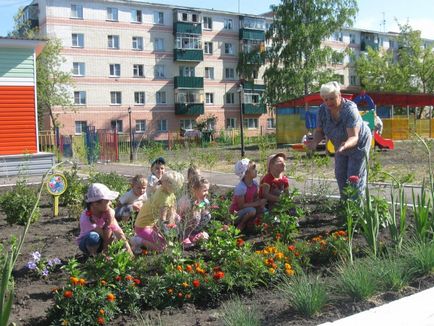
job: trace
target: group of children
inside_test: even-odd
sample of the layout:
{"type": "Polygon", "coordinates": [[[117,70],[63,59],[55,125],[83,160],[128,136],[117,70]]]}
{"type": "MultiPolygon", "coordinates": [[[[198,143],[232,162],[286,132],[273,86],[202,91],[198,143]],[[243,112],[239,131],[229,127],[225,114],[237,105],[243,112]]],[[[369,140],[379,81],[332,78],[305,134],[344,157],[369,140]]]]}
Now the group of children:
{"type": "MultiPolygon", "coordinates": [[[[142,175],[136,175],[132,180],[131,189],[121,196],[115,209],[110,207],[110,202],[114,200],[119,196],[118,192],[112,191],[105,185],[98,183],[90,185],[85,199],[87,207],[80,216],[80,234],[77,240],[78,247],[87,255],[92,255],[105,250],[113,239],[121,239],[125,241],[126,250],[131,254],[140,253],[143,247],[160,252],[165,249],[167,236],[175,236],[181,241],[184,248],[192,247],[200,240],[205,240],[209,237],[205,230],[211,219],[209,208],[208,194],[210,185],[207,179],[201,176],[199,170],[193,166],[189,167],[184,194],[177,198],[184,186],[184,176],[176,171],[165,171],[166,161],[162,158],[158,158],[151,164],[151,174],[147,179],[142,175]],[[138,212],[134,226],[135,235],[128,242],[117,221],[128,221],[134,212],[138,212]]],[[[240,182],[235,188],[229,212],[236,215],[235,225],[242,231],[252,226],[262,215],[266,208],[270,209],[278,201],[281,194],[288,191],[288,178],[283,175],[286,157],[284,153],[278,153],[269,157],[267,163],[267,173],[261,180],[259,185],[255,180],[257,173],[255,162],[245,158],[235,163],[235,174],[240,178],[240,182]]]]}

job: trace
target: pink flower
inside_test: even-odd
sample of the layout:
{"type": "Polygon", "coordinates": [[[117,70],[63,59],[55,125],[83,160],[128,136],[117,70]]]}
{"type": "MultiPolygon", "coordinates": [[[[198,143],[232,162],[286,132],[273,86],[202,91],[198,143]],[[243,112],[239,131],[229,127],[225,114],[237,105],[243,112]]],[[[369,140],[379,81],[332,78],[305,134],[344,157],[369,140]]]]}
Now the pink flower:
{"type": "Polygon", "coordinates": [[[352,184],[357,184],[360,180],[359,176],[353,175],[354,176],[350,176],[348,179],[348,181],[352,184]]]}

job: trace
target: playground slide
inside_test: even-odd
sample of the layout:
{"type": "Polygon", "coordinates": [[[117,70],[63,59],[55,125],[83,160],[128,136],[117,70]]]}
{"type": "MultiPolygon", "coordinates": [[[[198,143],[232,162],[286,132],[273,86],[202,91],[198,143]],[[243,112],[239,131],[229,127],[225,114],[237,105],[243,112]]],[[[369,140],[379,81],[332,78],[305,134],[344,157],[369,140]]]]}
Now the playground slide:
{"type": "Polygon", "coordinates": [[[386,139],[382,137],[379,133],[375,131],[374,133],[374,137],[375,143],[380,149],[388,149],[393,150],[394,148],[394,144],[392,139],[386,139]]]}

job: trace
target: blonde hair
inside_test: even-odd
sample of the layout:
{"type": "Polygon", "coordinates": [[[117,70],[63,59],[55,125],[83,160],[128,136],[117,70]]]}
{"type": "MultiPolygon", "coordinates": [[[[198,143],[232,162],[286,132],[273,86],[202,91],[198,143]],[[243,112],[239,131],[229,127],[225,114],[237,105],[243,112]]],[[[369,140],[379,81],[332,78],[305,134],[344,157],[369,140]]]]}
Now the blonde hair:
{"type": "Polygon", "coordinates": [[[167,181],[169,181],[170,185],[170,190],[171,192],[175,192],[179,191],[182,187],[184,182],[184,177],[181,173],[174,171],[169,171],[164,174],[163,175],[161,179],[162,182],[167,181]]]}
{"type": "Polygon", "coordinates": [[[322,85],[320,89],[320,96],[323,97],[332,94],[339,95],[340,93],[340,87],[338,82],[336,81],[332,81],[322,85]]]}
{"type": "Polygon", "coordinates": [[[135,175],[131,181],[132,186],[137,185],[139,185],[143,187],[146,187],[148,182],[145,176],[138,174],[140,175],[135,175]]]}

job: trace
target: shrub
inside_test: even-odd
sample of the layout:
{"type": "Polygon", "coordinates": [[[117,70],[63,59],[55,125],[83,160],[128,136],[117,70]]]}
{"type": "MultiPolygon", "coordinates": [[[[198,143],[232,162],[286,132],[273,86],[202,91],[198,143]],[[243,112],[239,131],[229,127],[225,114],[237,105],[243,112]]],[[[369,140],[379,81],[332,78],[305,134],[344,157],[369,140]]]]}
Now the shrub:
{"type": "Polygon", "coordinates": [[[84,196],[86,192],[86,185],[83,181],[78,175],[78,168],[75,163],[71,171],[65,171],[63,175],[65,176],[67,182],[67,186],[65,192],[61,195],[59,199],[61,205],[66,206],[68,213],[69,217],[79,216],[83,207],[83,202],[84,196]]]}
{"type": "Polygon", "coordinates": [[[244,302],[238,297],[228,302],[223,304],[222,307],[223,312],[222,317],[223,325],[228,326],[257,326],[261,325],[260,318],[258,311],[255,306],[251,307],[246,306],[244,302]]]}
{"type": "Polygon", "coordinates": [[[127,178],[116,173],[116,172],[113,172],[109,173],[98,173],[92,174],[89,178],[89,183],[101,183],[105,185],[111,190],[119,192],[121,194],[125,193],[130,187],[130,184],[127,178]]]}
{"type": "Polygon", "coordinates": [[[38,200],[37,195],[34,190],[29,187],[24,181],[18,181],[15,186],[13,190],[7,192],[0,197],[0,209],[5,213],[6,217],[6,221],[10,224],[14,224],[25,225],[28,219],[31,217],[31,223],[35,222],[40,219],[41,213],[39,208],[37,206],[32,216],[31,214],[34,208],[35,204],[38,200]]]}
{"type": "Polygon", "coordinates": [[[317,277],[310,276],[303,273],[293,278],[284,278],[282,282],[278,287],[284,299],[288,301],[291,307],[297,312],[307,317],[311,317],[321,311],[327,301],[327,294],[325,286],[321,280],[317,277]]]}

